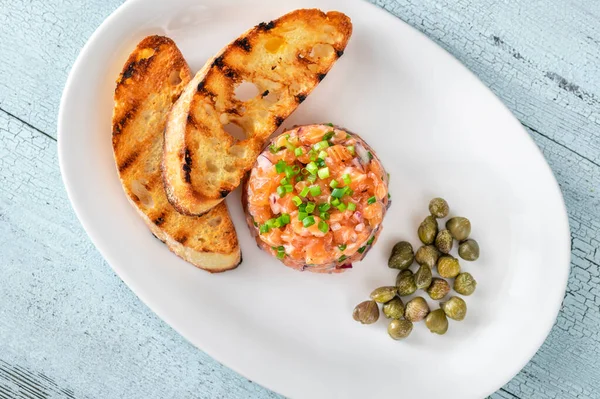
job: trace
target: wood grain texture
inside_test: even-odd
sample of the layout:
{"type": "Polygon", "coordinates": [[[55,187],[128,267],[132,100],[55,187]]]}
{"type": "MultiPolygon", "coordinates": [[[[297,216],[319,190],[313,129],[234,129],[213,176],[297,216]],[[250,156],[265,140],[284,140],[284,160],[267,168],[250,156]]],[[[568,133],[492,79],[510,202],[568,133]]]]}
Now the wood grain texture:
{"type": "MultiPolygon", "coordinates": [[[[163,398],[274,397],[278,396],[240,377],[188,344],[140,303],[99,256],[71,211],[60,178],[56,159],[55,128],[59,98],[70,66],[90,34],[121,1],[113,0],[76,1],[0,0],[0,49],[4,57],[0,65],[0,121],[0,397],[35,397],[35,389],[45,389],[48,397],[92,397],[163,398]]],[[[371,0],[417,28],[455,55],[500,97],[527,128],[552,167],[566,198],[572,233],[572,269],[562,309],[550,336],[530,363],[492,398],[600,398],[600,252],[600,105],[600,2],[577,0],[504,0],[371,0]]]]}

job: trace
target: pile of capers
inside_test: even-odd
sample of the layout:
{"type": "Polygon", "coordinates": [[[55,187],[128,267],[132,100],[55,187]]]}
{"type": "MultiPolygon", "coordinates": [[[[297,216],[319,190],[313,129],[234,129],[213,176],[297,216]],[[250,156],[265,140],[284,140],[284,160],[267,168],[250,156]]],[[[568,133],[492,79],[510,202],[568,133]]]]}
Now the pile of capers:
{"type": "Polygon", "coordinates": [[[388,263],[389,268],[400,270],[394,286],[386,286],[375,289],[370,296],[371,300],[363,302],[356,306],[353,313],[353,318],[363,324],[374,324],[379,318],[379,304],[381,304],[384,316],[391,320],[388,326],[388,333],[393,339],[398,340],[408,337],[412,331],[414,322],[425,321],[427,328],[433,333],[442,335],[447,332],[449,325],[448,318],[459,322],[466,317],[467,309],[466,301],[457,296],[452,296],[447,300],[440,303],[440,309],[431,310],[426,300],[421,296],[414,297],[404,304],[403,298],[423,289],[432,300],[441,301],[449,295],[452,289],[458,294],[469,296],[475,291],[477,283],[471,274],[462,270],[458,259],[450,254],[454,246],[454,241],[458,242],[458,256],[467,261],[474,261],[478,259],[480,250],[477,241],[469,237],[471,232],[471,223],[466,217],[452,217],[447,221],[443,230],[439,230],[438,219],[445,219],[449,213],[448,203],[443,198],[434,198],[429,205],[430,215],[425,218],[418,228],[418,237],[423,244],[415,253],[411,244],[406,241],[398,242],[393,248],[388,263]],[[415,261],[419,266],[416,273],[409,269],[415,261]],[[439,276],[433,276],[435,267],[439,276]],[[445,279],[454,279],[451,284],[445,279]]]}

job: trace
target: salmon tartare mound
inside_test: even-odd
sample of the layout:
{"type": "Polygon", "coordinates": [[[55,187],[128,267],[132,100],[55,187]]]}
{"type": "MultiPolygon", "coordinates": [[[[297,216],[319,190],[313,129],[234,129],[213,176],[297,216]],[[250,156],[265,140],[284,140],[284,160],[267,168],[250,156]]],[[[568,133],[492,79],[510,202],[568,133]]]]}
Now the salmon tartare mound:
{"type": "Polygon", "coordinates": [[[375,242],[382,228],[382,221],[389,205],[388,184],[389,177],[373,150],[357,135],[329,124],[296,127],[277,136],[258,158],[245,183],[242,198],[248,224],[260,248],[278,258],[286,265],[294,269],[325,273],[340,272],[352,267],[352,263],[362,259],[375,242]]]}

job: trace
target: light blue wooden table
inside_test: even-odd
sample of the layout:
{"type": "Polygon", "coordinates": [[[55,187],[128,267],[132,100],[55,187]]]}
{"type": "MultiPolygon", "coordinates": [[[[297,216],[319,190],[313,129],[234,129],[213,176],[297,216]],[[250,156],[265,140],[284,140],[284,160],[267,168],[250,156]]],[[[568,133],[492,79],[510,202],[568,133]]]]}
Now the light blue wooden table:
{"type": "MultiPolygon", "coordinates": [[[[69,69],[91,32],[123,1],[119,0],[0,0],[0,398],[273,398],[278,396],[232,372],[189,344],[143,305],[112,271],[88,239],[70,207],[60,178],[56,149],[56,120],[60,95],[69,69]]],[[[528,365],[492,398],[600,398],[600,130],[600,0],[370,0],[420,30],[447,49],[483,80],[513,111],[542,150],[559,181],[569,212],[572,241],[572,268],[562,310],[548,339],[528,365]]]]}

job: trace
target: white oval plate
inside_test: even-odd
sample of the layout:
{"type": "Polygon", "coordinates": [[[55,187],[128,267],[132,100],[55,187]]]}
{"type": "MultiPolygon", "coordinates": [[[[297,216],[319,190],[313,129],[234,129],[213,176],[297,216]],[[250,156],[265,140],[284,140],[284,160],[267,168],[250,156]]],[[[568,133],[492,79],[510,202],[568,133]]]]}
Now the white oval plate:
{"type": "Polygon", "coordinates": [[[482,398],[509,381],[539,349],[554,322],[564,294],[569,267],[569,228],[562,196],[549,167],[526,132],[500,101],[457,61],[417,31],[373,5],[357,0],[280,1],[218,0],[129,0],[102,24],[83,49],[70,74],[62,100],[59,118],[59,150],[61,171],[72,205],[91,239],[116,272],[149,307],[193,344],[248,378],[285,395],[297,398],[365,398],[400,394],[408,398],[482,398]],[[126,200],[117,177],[111,149],[111,121],[113,84],[129,52],[144,35],[163,34],[174,39],[195,71],[220,48],[252,26],[303,6],[342,10],[352,18],[355,31],[344,56],[318,88],[283,126],[332,121],[362,135],[378,153],[391,176],[392,207],[384,222],[385,230],[373,251],[352,270],[341,275],[316,275],[289,270],[256,248],[245,225],[237,191],[227,199],[243,250],[244,262],[237,270],[213,276],[181,261],[152,236],[126,200]],[[428,200],[441,195],[449,201],[453,214],[469,216],[473,225],[472,236],[478,240],[483,251],[479,261],[462,265],[478,279],[478,291],[467,299],[469,314],[464,322],[452,322],[446,336],[431,335],[422,323],[416,324],[410,339],[397,343],[387,336],[384,317],[374,326],[362,326],[351,319],[353,306],[366,299],[374,287],[393,283],[396,273],[385,265],[393,243],[404,238],[417,245],[416,227],[426,215],[428,200]]]}

